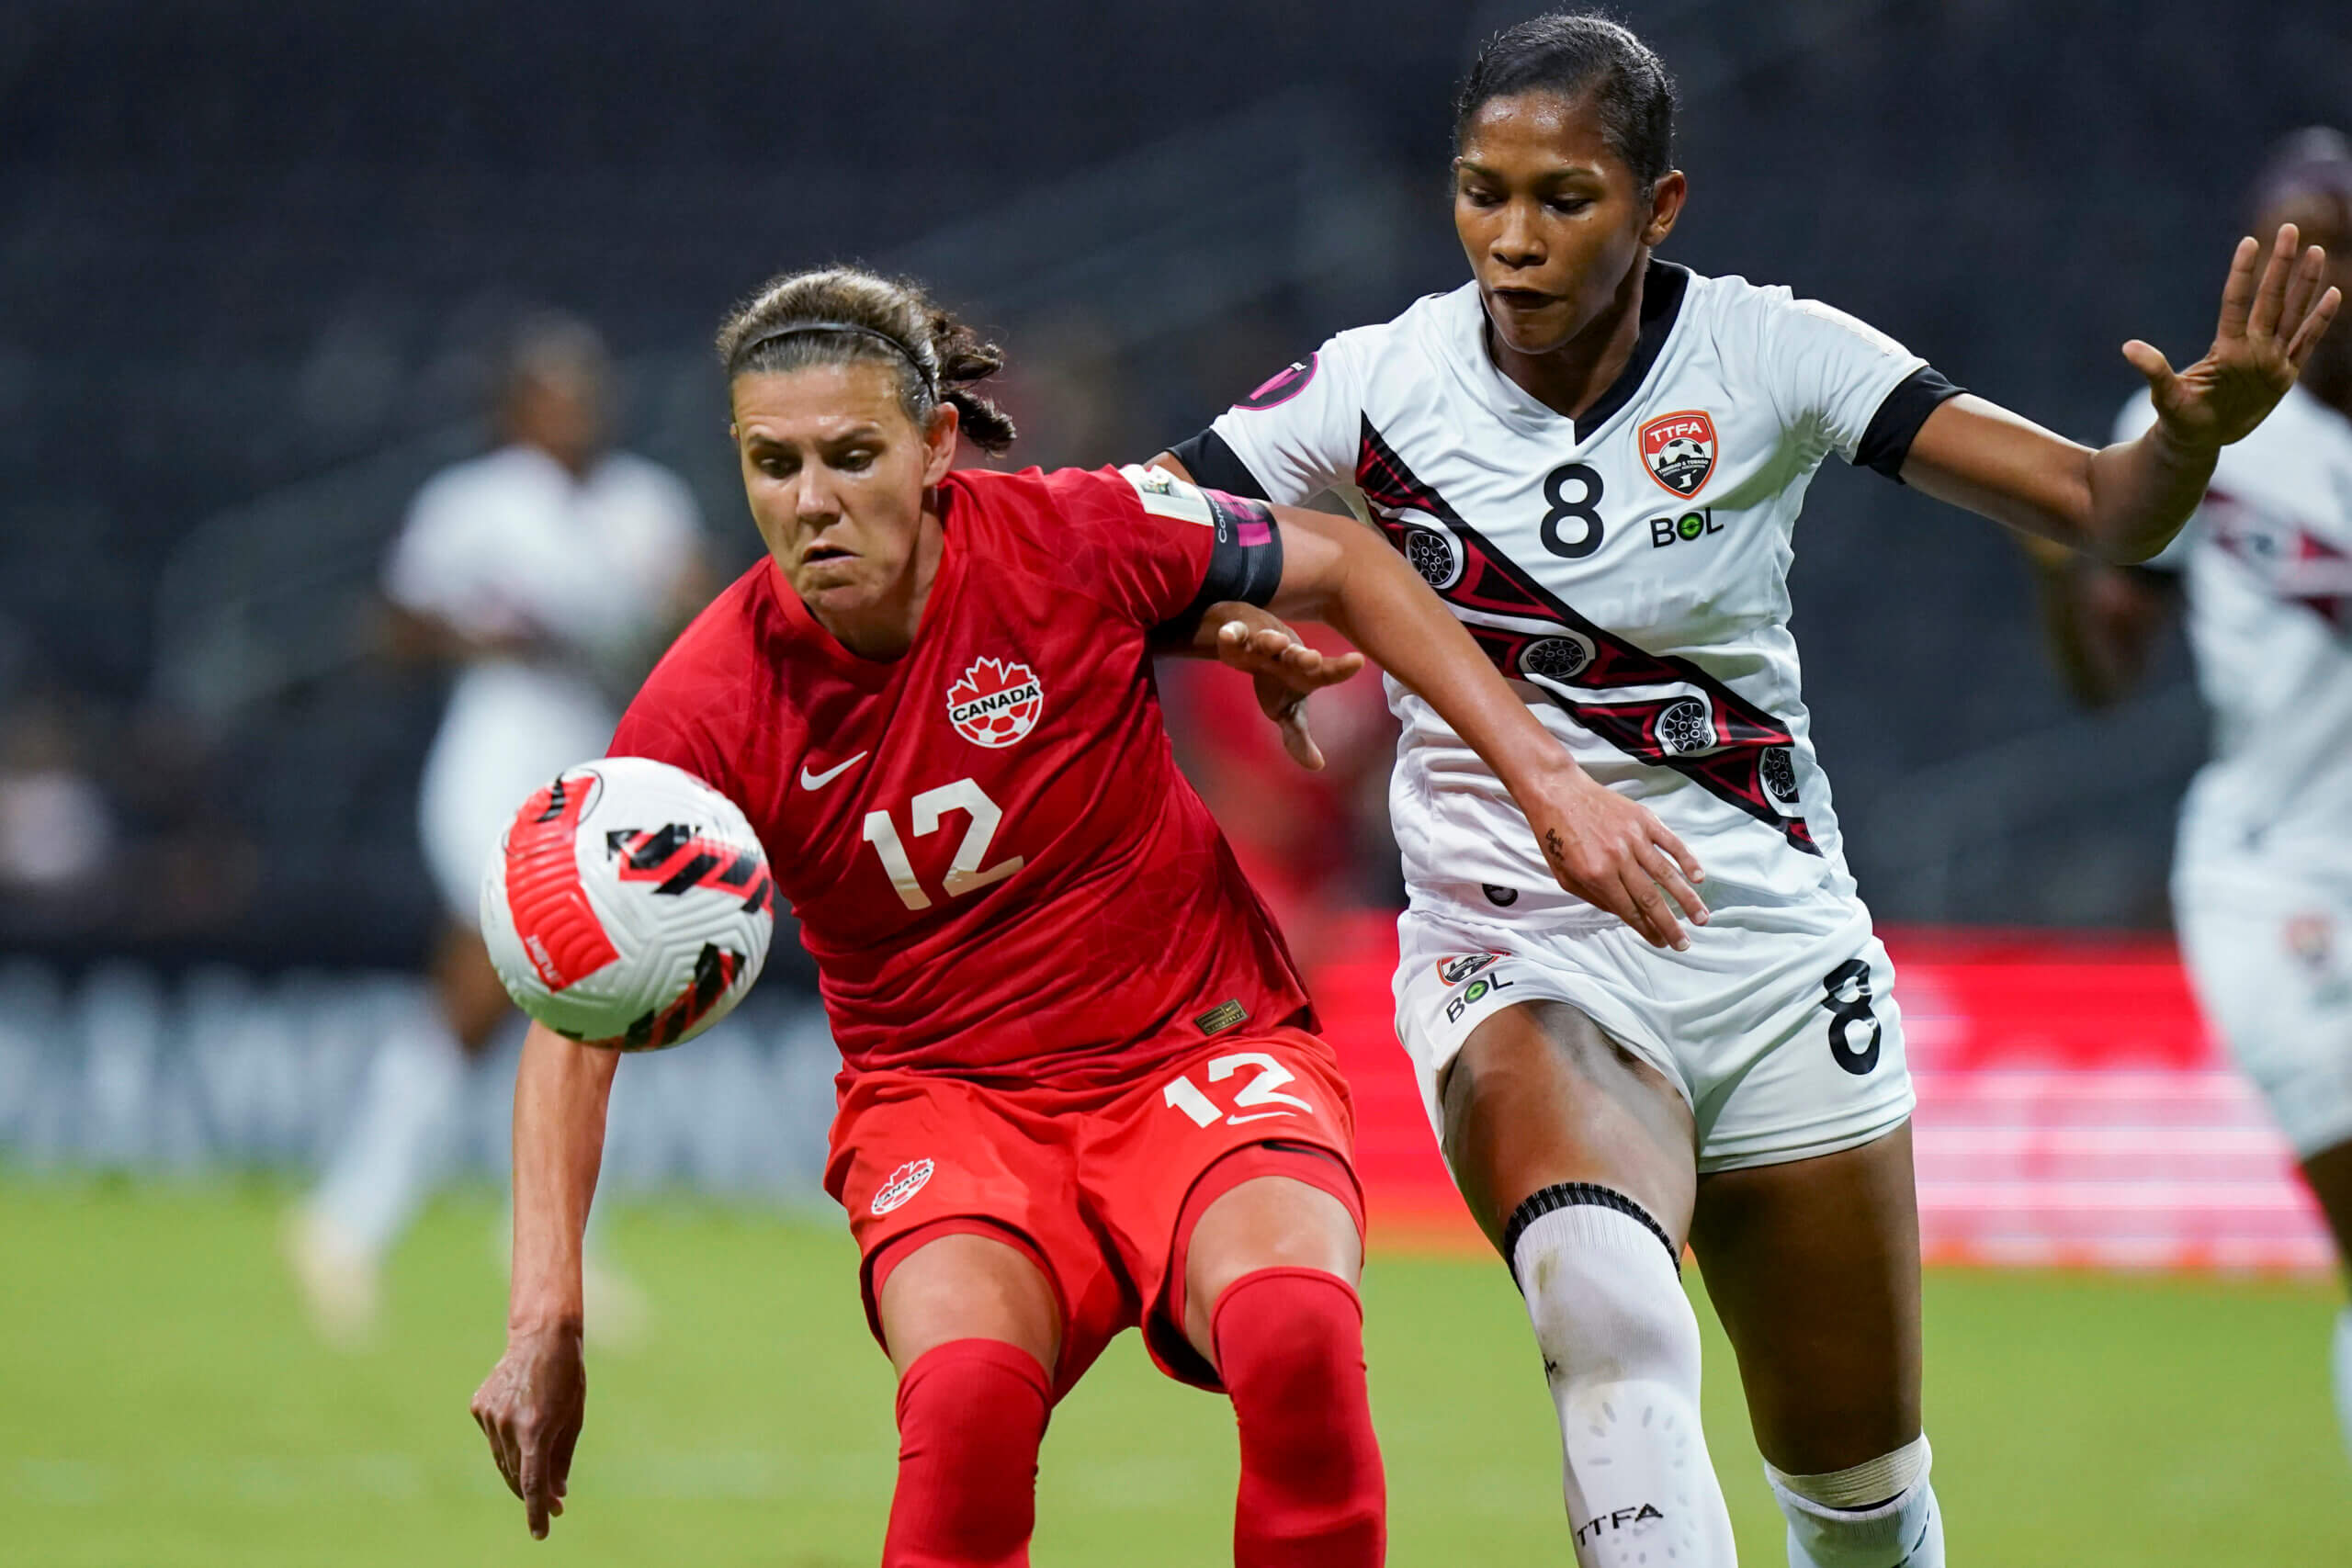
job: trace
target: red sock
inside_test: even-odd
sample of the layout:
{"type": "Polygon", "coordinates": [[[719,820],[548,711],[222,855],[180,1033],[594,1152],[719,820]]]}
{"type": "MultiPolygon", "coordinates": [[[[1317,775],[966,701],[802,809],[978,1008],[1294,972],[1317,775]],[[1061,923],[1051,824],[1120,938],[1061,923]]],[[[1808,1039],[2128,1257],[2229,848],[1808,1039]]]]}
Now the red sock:
{"type": "Polygon", "coordinates": [[[1249,1273],[1227,1288],[1214,1308],[1211,1325],[1220,1372],[1234,1404],[1239,1433],[1241,1472],[1235,1527],[1236,1568],[1375,1568],[1385,1553],[1385,1478],[1369,1408],[1359,1299],[1344,1281],[1321,1270],[1276,1267],[1249,1273]]]}
{"type": "Polygon", "coordinates": [[[1026,1568],[1034,1520],[1037,1457],[1049,1410],[1050,1385],[1046,1372],[1028,1353],[1004,1342],[966,1337],[929,1349],[910,1367],[899,1383],[896,1412],[901,1438],[899,1472],[882,1558],[883,1568],[1026,1568]]]}

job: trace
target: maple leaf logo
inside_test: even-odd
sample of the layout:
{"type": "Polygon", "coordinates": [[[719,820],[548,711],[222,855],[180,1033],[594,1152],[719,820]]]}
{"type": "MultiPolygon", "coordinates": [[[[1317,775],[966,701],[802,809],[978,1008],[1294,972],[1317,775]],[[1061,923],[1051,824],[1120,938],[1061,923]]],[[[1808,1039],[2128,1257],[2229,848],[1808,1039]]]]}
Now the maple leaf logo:
{"type": "Polygon", "coordinates": [[[1033,671],[1023,663],[982,657],[949,687],[946,694],[948,716],[959,733],[975,743],[993,749],[1010,746],[1029,733],[1042,712],[1042,687],[1033,671]]]}

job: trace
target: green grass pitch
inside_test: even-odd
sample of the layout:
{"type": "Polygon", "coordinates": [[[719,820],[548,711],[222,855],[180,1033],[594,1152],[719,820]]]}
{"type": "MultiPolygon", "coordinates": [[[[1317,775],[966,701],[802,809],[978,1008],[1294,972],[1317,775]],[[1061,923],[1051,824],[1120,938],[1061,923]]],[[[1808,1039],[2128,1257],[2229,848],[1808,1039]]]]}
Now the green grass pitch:
{"type": "MultiPolygon", "coordinates": [[[[336,1356],[311,1341],[275,1250],[284,1191],[272,1186],[173,1189],[14,1179],[0,1190],[0,1561],[57,1568],[87,1566],[492,1563],[867,1565],[876,1561],[895,1456],[888,1367],[865,1336],[853,1293],[853,1255],[839,1224],[679,1202],[620,1208],[608,1240],[652,1299],[650,1336],[629,1353],[592,1354],[590,1413],[567,1515],[546,1545],[530,1542],[464,1408],[502,1339],[503,1283],[492,1244],[498,1205],[479,1193],[437,1205],[396,1258],[387,1342],[366,1355],[336,1356]]],[[[2352,1562],[2352,1492],[2328,1405],[2324,1358],[2335,1292],[2323,1284],[1942,1272],[1928,1281],[1928,1412],[1953,1562],[2014,1567],[2352,1562]]],[[[1513,1291],[1488,1259],[1375,1257],[1366,1286],[1375,1411],[1387,1457],[1396,1563],[1567,1562],[1552,1418],[1513,1291]]],[[[1207,1564],[1227,1560],[1234,1462],[1229,1415],[1221,1402],[1159,1380],[1128,1336],[1056,1416],[1042,1461],[1038,1564],[1207,1564]]],[[[1762,1484],[1724,1345],[1702,1302],[1711,1354],[1706,1417],[1749,1565],[1781,1563],[1779,1521],[1762,1484]]]]}

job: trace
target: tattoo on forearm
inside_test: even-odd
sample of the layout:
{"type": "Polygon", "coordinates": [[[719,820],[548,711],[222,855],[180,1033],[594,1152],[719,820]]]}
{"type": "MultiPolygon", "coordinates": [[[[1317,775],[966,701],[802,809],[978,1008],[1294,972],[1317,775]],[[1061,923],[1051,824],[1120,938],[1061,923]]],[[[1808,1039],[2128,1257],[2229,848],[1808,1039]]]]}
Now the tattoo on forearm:
{"type": "Polygon", "coordinates": [[[1551,827],[1544,831],[1544,847],[1549,859],[1555,865],[1565,864],[1565,844],[1558,829],[1551,827]]]}

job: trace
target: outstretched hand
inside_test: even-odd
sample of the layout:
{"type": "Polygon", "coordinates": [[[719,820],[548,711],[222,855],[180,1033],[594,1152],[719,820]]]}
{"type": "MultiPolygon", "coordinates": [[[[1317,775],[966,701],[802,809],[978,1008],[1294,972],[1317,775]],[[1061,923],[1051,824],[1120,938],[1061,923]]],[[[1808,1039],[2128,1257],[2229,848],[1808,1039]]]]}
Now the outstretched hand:
{"type": "Polygon", "coordinates": [[[2158,349],[2136,338],[2123,346],[2124,357],[2147,379],[2155,412],[2165,430],[2182,444],[2213,450],[2241,439],[2257,426],[2286,393],[2342,306],[2338,289],[2320,288],[2327,260],[2322,248],[2313,245],[2297,254],[2300,237],[2294,224],[2281,226],[2265,263],[2260,241],[2250,236],[2239,241],[2225,285],[2215,341],[2204,357],[2177,373],[2158,349]]]}
{"type": "MultiPolygon", "coordinates": [[[[1283,622],[1261,610],[1246,619],[1235,614],[1217,626],[1216,649],[1222,663],[1252,674],[1261,712],[1279,728],[1286,753],[1301,766],[1312,771],[1323,769],[1326,761],[1307,725],[1306,700],[1312,693],[1351,678],[1364,666],[1363,655],[1356,651],[1329,657],[1306,644],[1283,622]]],[[[1228,608],[1219,605],[1213,615],[1228,608]]]]}

